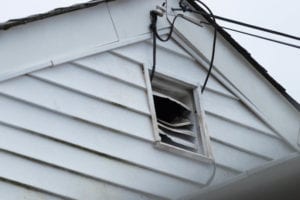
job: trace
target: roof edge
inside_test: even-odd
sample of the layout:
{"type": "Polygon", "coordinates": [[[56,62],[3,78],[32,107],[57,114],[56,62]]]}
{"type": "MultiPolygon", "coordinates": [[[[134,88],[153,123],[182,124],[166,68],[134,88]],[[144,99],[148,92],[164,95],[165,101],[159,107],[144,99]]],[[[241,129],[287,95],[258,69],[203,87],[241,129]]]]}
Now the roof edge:
{"type": "MultiPolygon", "coordinates": [[[[258,63],[245,48],[240,45],[236,40],[231,37],[231,35],[222,28],[216,23],[217,29],[217,31],[221,34],[223,38],[231,44],[254,68],[264,77],[285,97],[296,109],[299,113],[300,111],[300,104],[292,97],[287,93],[285,88],[274,79],[267,71],[267,70],[258,63]]],[[[188,3],[197,10],[201,12],[202,13],[206,13],[206,16],[205,14],[203,15],[201,14],[208,22],[213,23],[213,22],[208,13],[198,5],[195,1],[191,0],[187,0],[188,3]]]]}
{"type": "Polygon", "coordinates": [[[85,3],[81,3],[66,7],[57,8],[49,11],[45,13],[35,14],[27,17],[16,19],[12,19],[0,24],[0,30],[7,30],[11,28],[16,26],[21,25],[40,20],[50,17],[59,15],[74,11],[83,9],[95,6],[101,3],[109,2],[114,0],[92,0],[85,3]]]}

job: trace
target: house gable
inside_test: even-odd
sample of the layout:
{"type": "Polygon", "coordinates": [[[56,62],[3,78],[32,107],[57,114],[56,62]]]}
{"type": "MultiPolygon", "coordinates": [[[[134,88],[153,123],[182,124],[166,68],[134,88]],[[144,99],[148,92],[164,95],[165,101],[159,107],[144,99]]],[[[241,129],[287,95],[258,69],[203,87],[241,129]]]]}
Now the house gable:
{"type": "MultiPolygon", "coordinates": [[[[152,41],[148,28],[149,10],[163,1],[149,1],[145,2],[137,1],[118,1],[101,4],[95,7],[60,16],[71,26],[81,26],[73,21],[76,15],[81,22],[88,21],[88,29],[70,33],[75,35],[73,39],[62,37],[69,26],[61,26],[53,38],[56,42],[44,46],[40,28],[46,27],[49,32],[60,23],[58,18],[49,21],[45,20],[14,28],[4,33],[4,51],[12,42],[9,33],[13,33],[11,37],[22,43],[22,33],[35,29],[28,36],[32,42],[13,47],[23,55],[20,60],[12,59],[15,51],[7,51],[0,77],[0,104],[2,113],[0,117],[1,141],[1,163],[10,163],[2,167],[1,176],[4,180],[17,182],[30,187],[36,191],[43,191],[59,197],[74,199],[96,199],[106,190],[109,197],[113,196],[113,191],[117,191],[117,197],[131,199],[174,199],[191,194],[207,186],[208,180],[212,177],[212,185],[223,183],[240,174],[247,174],[248,170],[256,168],[283,157],[295,151],[282,133],[273,128],[274,124],[261,117],[265,110],[260,107],[235,84],[219,65],[221,61],[217,62],[201,100],[205,111],[205,121],[211,141],[212,154],[215,160],[216,171],[213,170],[213,164],[159,149],[154,147],[152,114],[149,106],[147,71],[152,69],[152,41]],[[119,25],[127,22],[120,9],[129,10],[138,7],[144,15],[137,29],[119,25]],[[109,24],[108,30],[99,27],[93,32],[93,26],[101,24],[102,20],[109,24]],[[26,50],[32,43],[36,46],[38,53],[26,50]],[[18,173],[24,168],[32,172],[27,175],[18,173]],[[93,37],[86,39],[84,31],[93,33],[93,37]],[[69,41],[69,45],[58,48],[65,39],[69,41]],[[45,181],[29,178],[37,175],[45,181]],[[53,183],[55,179],[62,183],[57,186],[53,183]],[[76,39],[78,43],[71,43],[76,39]],[[81,191],[80,185],[84,186],[81,191]]],[[[184,23],[180,20],[172,39],[166,43],[157,43],[157,74],[169,77],[201,87],[207,73],[208,59],[202,46],[194,41],[182,28],[184,23]]],[[[168,22],[161,22],[159,34],[165,34],[169,31],[164,29],[168,22]]],[[[237,63],[244,63],[243,59],[235,52],[233,58],[242,60],[237,63]]],[[[235,50],[225,45],[227,54],[235,50]]],[[[260,76],[258,82],[268,85],[260,76]]],[[[275,98],[282,100],[278,93],[275,98]]]]}
{"type": "MultiPolygon", "coordinates": [[[[147,95],[146,82],[144,71],[151,70],[151,57],[152,45],[148,39],[143,41],[101,53],[70,61],[66,63],[32,72],[0,83],[0,93],[2,114],[0,117],[2,138],[1,149],[13,153],[14,158],[20,167],[25,166],[37,168],[43,163],[48,168],[40,168],[38,172],[43,173],[55,166],[58,174],[64,169],[72,171],[71,177],[83,176],[88,181],[95,180],[100,183],[104,181],[107,186],[118,185],[121,193],[125,191],[130,192],[135,191],[142,195],[149,195],[154,198],[178,198],[192,193],[204,187],[212,172],[212,164],[158,149],[154,147],[153,130],[147,95]],[[132,182],[129,177],[139,173],[139,178],[132,182]],[[157,184],[165,185],[160,189],[156,188],[157,184]],[[87,165],[81,164],[82,160],[86,160],[87,165]],[[116,178],[113,174],[119,174],[116,178]]],[[[271,160],[280,158],[294,151],[269,127],[263,122],[217,79],[212,76],[203,95],[203,103],[206,115],[205,119],[211,139],[212,153],[216,163],[216,172],[212,184],[219,184],[247,170],[263,165],[271,160]]],[[[167,43],[159,43],[157,49],[158,60],[157,73],[172,76],[176,79],[200,86],[206,74],[206,70],[174,40],[167,43]]],[[[62,193],[58,188],[51,188],[51,183],[42,185],[19,177],[16,181],[57,195],[78,198],[73,190],[67,190],[62,193]]],[[[11,175],[2,173],[4,179],[11,180],[11,175]]],[[[98,194],[90,192],[90,199],[98,194]]],[[[12,171],[19,169],[15,166],[12,171]]]]}

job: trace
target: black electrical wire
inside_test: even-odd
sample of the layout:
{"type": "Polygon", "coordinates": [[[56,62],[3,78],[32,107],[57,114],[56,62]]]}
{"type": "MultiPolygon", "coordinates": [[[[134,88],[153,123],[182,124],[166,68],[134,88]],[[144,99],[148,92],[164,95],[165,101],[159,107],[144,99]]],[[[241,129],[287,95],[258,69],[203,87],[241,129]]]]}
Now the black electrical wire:
{"type": "Polygon", "coordinates": [[[167,42],[171,37],[174,29],[174,24],[179,15],[176,16],[173,21],[171,25],[170,31],[167,36],[166,38],[162,38],[158,33],[157,28],[157,18],[159,14],[157,11],[153,10],[151,11],[150,12],[151,22],[150,29],[152,30],[153,40],[153,64],[151,73],[150,77],[150,81],[152,82],[156,69],[156,39],[158,39],[163,42],[167,42]]]}
{"type": "Polygon", "coordinates": [[[152,81],[153,80],[156,68],[156,35],[155,31],[152,30],[153,44],[153,64],[151,73],[150,78],[151,83],[152,81]]]}
{"type": "MultiPolygon", "coordinates": [[[[163,38],[158,34],[157,29],[157,19],[158,15],[160,15],[159,11],[151,10],[153,11],[150,11],[151,22],[150,29],[152,30],[153,36],[153,64],[151,73],[150,77],[150,81],[152,81],[154,77],[156,69],[156,39],[158,39],[163,42],[164,42],[168,41],[171,37],[174,29],[174,25],[179,16],[180,17],[183,18],[193,23],[196,23],[192,21],[187,19],[184,15],[180,14],[176,15],[171,23],[170,31],[166,38],[163,38]]],[[[213,65],[215,54],[216,43],[217,37],[217,33],[216,22],[213,14],[209,7],[199,0],[197,0],[197,2],[204,6],[209,12],[211,14],[213,22],[214,32],[213,40],[212,51],[209,69],[201,90],[201,94],[202,93],[204,92],[209,78],[213,67],[213,65]]],[[[179,6],[182,6],[181,2],[179,6]]]]}
{"type": "Polygon", "coordinates": [[[155,74],[156,68],[156,39],[158,39],[163,42],[167,42],[171,37],[174,29],[174,25],[178,17],[182,17],[184,15],[180,14],[176,15],[171,24],[170,31],[167,36],[166,38],[162,38],[158,33],[157,28],[157,18],[159,14],[157,11],[153,10],[151,11],[150,12],[151,22],[150,29],[152,30],[153,40],[153,64],[151,73],[150,78],[151,83],[153,79],[155,74]]]}
{"type": "Polygon", "coordinates": [[[154,77],[156,69],[156,39],[158,39],[163,42],[168,42],[166,41],[170,40],[174,30],[174,25],[176,21],[178,18],[182,18],[192,23],[202,27],[202,25],[201,24],[197,24],[193,21],[189,19],[182,14],[177,14],[174,18],[172,22],[170,22],[171,24],[169,33],[168,33],[166,38],[162,38],[158,33],[157,28],[157,18],[159,14],[157,11],[153,10],[154,11],[150,11],[151,22],[150,29],[152,30],[153,40],[153,63],[150,79],[152,81],[154,77]]]}
{"type": "Polygon", "coordinates": [[[289,38],[297,40],[300,40],[300,37],[295,36],[288,34],[273,30],[258,26],[254,25],[239,21],[223,17],[214,15],[215,18],[220,20],[243,26],[255,29],[266,32],[278,35],[289,38]]]}
{"type": "MultiPolygon", "coordinates": [[[[295,48],[300,49],[300,46],[298,45],[297,45],[290,43],[285,42],[278,40],[277,40],[267,37],[262,36],[255,34],[244,31],[243,31],[236,29],[223,26],[219,26],[219,28],[225,29],[230,31],[235,32],[242,34],[243,34],[254,37],[265,40],[276,43],[287,46],[295,48]]],[[[199,22],[202,24],[211,25],[210,23],[202,21],[199,22]]]]}
{"type": "Polygon", "coordinates": [[[200,0],[196,0],[196,2],[197,2],[203,6],[210,14],[211,19],[212,19],[214,30],[213,42],[212,49],[211,57],[209,69],[201,90],[201,94],[202,93],[204,92],[209,78],[213,67],[213,64],[215,55],[215,51],[216,45],[217,35],[216,20],[213,13],[208,6],[201,1],[200,0]]]}
{"type": "Polygon", "coordinates": [[[300,49],[300,46],[298,45],[293,44],[285,42],[278,40],[273,39],[250,33],[227,27],[221,26],[221,28],[231,31],[243,34],[254,37],[265,40],[269,41],[283,45],[295,48],[300,49]]]}
{"type": "MultiPolygon", "coordinates": [[[[297,40],[300,40],[300,37],[285,33],[262,27],[255,25],[254,25],[236,20],[235,19],[231,19],[216,15],[214,15],[214,18],[220,20],[246,27],[258,30],[265,32],[272,33],[270,34],[278,35],[289,38],[297,40]]],[[[171,10],[176,11],[186,11],[190,12],[207,16],[212,17],[212,15],[202,11],[196,11],[191,9],[185,8],[181,9],[183,8],[177,9],[176,8],[171,10]]]]}
{"type": "Polygon", "coordinates": [[[174,29],[174,25],[178,17],[184,18],[185,19],[183,15],[181,14],[177,14],[174,18],[171,24],[170,31],[167,36],[166,38],[163,38],[158,34],[156,26],[155,27],[155,31],[154,31],[156,36],[159,40],[163,42],[167,42],[171,37],[174,29]]]}

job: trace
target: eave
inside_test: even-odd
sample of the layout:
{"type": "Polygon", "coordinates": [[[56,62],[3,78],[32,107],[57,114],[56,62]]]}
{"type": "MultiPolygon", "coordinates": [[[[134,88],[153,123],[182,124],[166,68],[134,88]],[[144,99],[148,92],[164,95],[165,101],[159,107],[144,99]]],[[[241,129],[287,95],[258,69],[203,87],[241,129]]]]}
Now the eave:
{"type": "Polygon", "coordinates": [[[223,183],[219,185],[213,186],[208,187],[196,194],[182,198],[185,199],[195,200],[197,199],[216,200],[218,199],[229,200],[250,199],[248,200],[256,199],[260,199],[264,200],[269,199],[275,200],[280,199],[286,199],[295,200],[300,198],[299,193],[298,187],[297,187],[300,183],[300,171],[299,173],[300,158],[299,153],[294,153],[287,157],[282,159],[270,162],[264,166],[259,167],[259,168],[247,171],[241,174],[233,179],[223,183]]]}
{"type": "Polygon", "coordinates": [[[13,19],[3,23],[0,23],[0,30],[6,30],[19,25],[23,25],[28,23],[40,20],[51,17],[79,10],[95,6],[101,3],[112,1],[113,0],[91,0],[91,1],[84,3],[76,4],[71,6],[65,7],[57,8],[48,12],[44,13],[37,14],[22,18],[17,19],[13,19]]]}

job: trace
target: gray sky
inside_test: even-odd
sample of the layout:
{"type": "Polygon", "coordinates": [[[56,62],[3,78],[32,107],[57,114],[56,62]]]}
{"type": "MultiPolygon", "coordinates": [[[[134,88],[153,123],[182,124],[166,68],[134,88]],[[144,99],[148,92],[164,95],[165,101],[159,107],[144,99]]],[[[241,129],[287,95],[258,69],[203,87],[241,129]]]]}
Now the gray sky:
{"type": "MultiPolygon", "coordinates": [[[[206,0],[209,7],[213,10],[214,14],[234,19],[286,33],[300,37],[300,27],[298,21],[300,17],[300,0],[254,0],[250,1],[234,0],[206,0]]],[[[229,32],[240,44],[248,50],[251,54],[282,86],[286,88],[288,93],[300,103],[300,49],[291,48],[270,42],[231,32],[229,32]]],[[[253,33],[292,43],[300,46],[300,41],[288,39],[282,37],[264,33],[226,23],[218,22],[222,25],[250,31],[253,33]]]]}
{"type": "MultiPolygon", "coordinates": [[[[283,1],[277,0],[254,0],[250,1],[234,0],[203,0],[212,10],[214,14],[246,22],[252,24],[280,31],[300,37],[300,26],[297,24],[300,17],[300,4],[299,0],[287,0],[283,1]]],[[[298,78],[300,73],[300,50],[295,48],[287,47],[236,33],[229,32],[242,46],[246,48],[259,63],[266,68],[271,75],[284,87],[286,88],[288,93],[300,103],[300,79],[298,78]]],[[[0,0],[0,23],[10,19],[24,17],[29,15],[48,11],[54,8],[71,5],[75,3],[86,2],[86,0],[51,0],[47,1],[35,0],[0,0]]],[[[300,45],[299,41],[287,39],[241,27],[219,21],[219,23],[223,25],[257,33],[261,35],[278,39],[295,44],[300,45]]]]}

